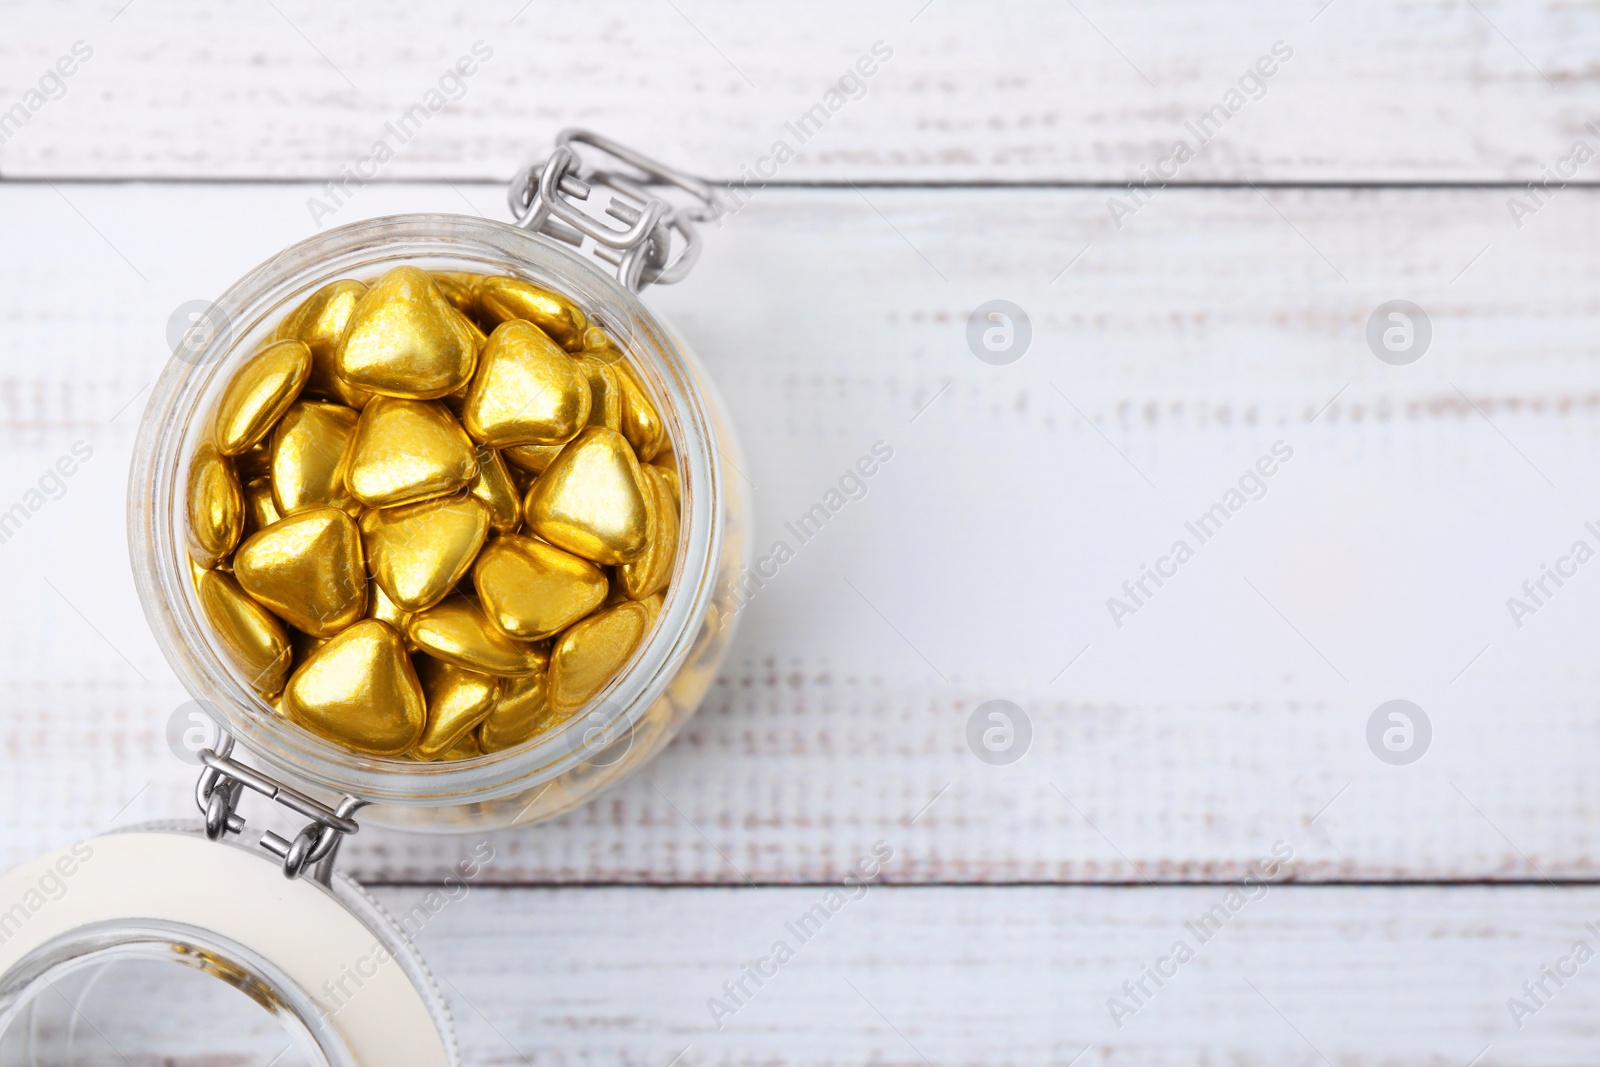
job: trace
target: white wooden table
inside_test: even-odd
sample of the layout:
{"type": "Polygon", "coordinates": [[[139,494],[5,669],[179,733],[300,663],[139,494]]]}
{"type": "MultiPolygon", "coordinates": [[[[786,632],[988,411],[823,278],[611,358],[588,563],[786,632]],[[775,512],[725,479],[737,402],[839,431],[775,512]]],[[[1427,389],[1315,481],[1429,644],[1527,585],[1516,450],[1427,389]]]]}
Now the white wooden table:
{"type": "MultiPolygon", "coordinates": [[[[496,860],[418,939],[445,984],[469,1064],[1573,1064],[1600,1057],[1600,963],[1525,994],[1581,940],[1600,949],[1600,699],[1600,562],[1579,567],[1518,621],[1506,605],[1581,540],[1600,549],[1600,286],[1600,163],[1562,160],[1600,150],[1596,6],[1475,0],[965,4],[947,0],[756,9],[708,0],[364,6],[104,0],[0,9],[0,513],[80,440],[94,455],[0,545],[0,865],[116,825],[189,812],[192,771],[168,753],[162,729],[184,695],[153,643],[131,586],[123,529],[125,471],[146,388],[167,357],[167,318],[321,225],[410,210],[505,214],[501,182],[566,124],[585,124],[715,178],[738,179],[879,40],[893,55],[719,231],[689,282],[648,294],[700,351],[736,413],[762,549],[879,439],[895,458],[753,603],[713,696],[667,753],[629,784],[555,823],[491,838],[496,860]],[[718,1029],[708,1006],[880,842],[894,854],[877,877],[718,1029]],[[493,55],[333,217],[314,220],[307,205],[480,40],[493,55]],[[1106,607],[1279,441],[1293,457],[1121,625],[1106,607]],[[1026,309],[1034,339],[1020,362],[993,367],[967,348],[968,315],[997,297],[1026,309]],[[967,717],[993,698],[1024,707],[1034,736],[1019,763],[988,766],[967,748],[967,717]],[[1430,351],[1405,367],[1379,361],[1364,336],[1375,307],[1413,300],[1432,320],[1430,351]],[[1424,758],[1391,766],[1368,749],[1368,717],[1388,699],[1414,700],[1433,724],[1424,758]],[[1208,111],[1216,134],[1165,186],[1135,198],[1126,187],[1208,111]],[[2,118],[80,40],[93,54],[7,133],[2,118]],[[1229,106],[1229,92],[1274,47],[1291,53],[1229,106]],[[1263,887],[1254,872],[1274,848],[1292,856],[1263,887]],[[1527,191],[1564,166],[1573,183],[1527,191]]],[[[408,910],[478,843],[361,833],[346,863],[394,909],[408,910]]]]}

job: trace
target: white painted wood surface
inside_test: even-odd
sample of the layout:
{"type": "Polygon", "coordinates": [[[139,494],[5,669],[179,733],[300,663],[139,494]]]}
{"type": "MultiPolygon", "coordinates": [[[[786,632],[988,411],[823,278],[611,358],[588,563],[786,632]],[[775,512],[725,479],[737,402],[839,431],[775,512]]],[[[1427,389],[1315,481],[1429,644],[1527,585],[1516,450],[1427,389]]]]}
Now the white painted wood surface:
{"type": "MultiPolygon", "coordinates": [[[[1222,887],[1113,889],[1076,887],[876,888],[840,909],[804,944],[786,928],[824,897],[816,887],[755,890],[567,889],[475,892],[434,915],[418,940],[442,976],[469,1063],[648,1064],[718,1065],[953,1064],[1203,1065],[1310,1067],[1380,1064],[1567,1065],[1594,1061],[1597,990],[1592,959],[1561,987],[1544,978],[1550,996],[1517,1027],[1507,1000],[1533,1004],[1521,988],[1561,962],[1580,938],[1595,950],[1600,899],[1593,888],[1273,888],[1241,909],[1203,944],[1186,925],[1225,903],[1222,887]],[[771,952],[781,938],[796,951],[781,968],[717,1029],[707,1002],[771,952]],[[1116,1027],[1106,1002],[1161,963],[1181,938],[1195,954],[1142,1003],[1116,1027]]],[[[409,909],[424,897],[420,890],[392,889],[380,894],[391,910],[409,909]]]]}
{"type": "Polygon", "coordinates": [[[0,9],[0,99],[8,107],[80,39],[95,55],[0,153],[0,174],[211,178],[332,177],[370,152],[375,139],[481,39],[495,54],[384,168],[383,177],[503,179],[563,126],[581,122],[726,178],[757,162],[879,40],[894,52],[859,98],[842,105],[779,177],[789,181],[1128,181],[1167,155],[1186,124],[1219,103],[1279,40],[1293,55],[1238,109],[1177,181],[1530,181],[1565,153],[1600,109],[1592,66],[1600,31],[1591,8],[1548,0],[1402,0],[1237,0],[981,4],[951,0],[749,6],[730,0],[590,3],[510,0],[346,9],[290,0],[268,4],[103,0],[37,6],[12,0],[0,9]]]}
{"type": "MultiPolygon", "coordinates": [[[[1598,193],[1569,186],[1517,220],[1510,199],[1583,142],[1599,149],[1595,11],[1584,5],[1445,0],[973,6],[943,0],[756,10],[724,3],[432,5],[399,11],[118,0],[0,7],[0,118],[79,39],[95,53],[0,149],[0,512],[81,440],[94,454],[0,549],[0,865],[111,827],[189,811],[193,771],[169,753],[162,730],[183,695],[147,633],[122,551],[125,470],[145,388],[167,356],[167,318],[315,228],[306,200],[361,157],[480,38],[495,53],[327,224],[407,210],[503,212],[500,180],[566,124],[586,124],[716,177],[738,177],[878,39],[895,52],[779,172],[770,188],[714,234],[692,280],[649,297],[696,345],[737,414],[761,550],[879,438],[896,457],[750,606],[724,676],[681,738],[638,779],[560,821],[492,838],[496,856],[467,897],[428,920],[419,939],[452,1002],[469,1064],[1015,1063],[1560,1064],[1591,1061],[1597,1034],[1587,968],[1517,1026],[1506,1002],[1600,923],[1593,884],[1600,875],[1595,577],[1586,565],[1518,628],[1505,603],[1599,524],[1598,193]],[[881,840],[896,853],[866,898],[849,904],[719,1031],[705,1004],[881,840]],[[1105,1003],[1228,893],[1245,876],[1278,842],[1294,855],[1283,884],[1246,906],[1119,1030],[1105,1003]],[[1120,629],[1105,605],[1280,440],[1294,457],[1120,629]],[[1143,204],[1121,192],[1280,39],[1294,54],[1172,181],[1143,204]],[[1373,309],[1401,297],[1427,309],[1435,337],[1420,363],[1385,366],[1363,339],[1373,309]],[[991,698],[1024,706],[1034,735],[1020,763],[988,767],[967,749],[967,717],[991,698]],[[995,297],[1025,308],[1034,340],[1021,362],[993,368],[968,351],[967,317],[995,297]],[[1367,748],[1367,718],[1393,697],[1425,707],[1434,737],[1421,762],[1390,767],[1367,748]]],[[[367,831],[344,858],[404,914],[476,843],[367,831]]]]}

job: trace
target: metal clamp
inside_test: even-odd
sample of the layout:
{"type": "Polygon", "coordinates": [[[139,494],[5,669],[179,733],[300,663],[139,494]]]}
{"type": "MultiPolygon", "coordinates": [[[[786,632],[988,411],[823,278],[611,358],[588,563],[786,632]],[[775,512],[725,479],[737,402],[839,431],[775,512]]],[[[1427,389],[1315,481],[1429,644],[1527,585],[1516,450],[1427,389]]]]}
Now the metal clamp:
{"type": "Polygon", "coordinates": [[[312,820],[290,842],[270,830],[262,833],[261,844],[282,859],[285,878],[299,879],[310,867],[313,879],[324,885],[329,885],[338,848],[345,836],[357,833],[360,826],[350,817],[366,803],[348,795],[334,809],[230,758],[234,743],[233,736],[222,732],[214,749],[204,749],[198,754],[204,766],[196,786],[196,802],[204,815],[207,839],[220,840],[228,833],[241,833],[246,820],[235,812],[245,786],[295,812],[312,820]]]}
{"type": "Polygon", "coordinates": [[[673,284],[686,276],[700,254],[701,240],[695,224],[719,217],[728,210],[718,189],[702,179],[670,167],[597,134],[570,127],[558,135],[553,153],[542,163],[528,166],[514,179],[507,197],[518,227],[543,233],[581,249],[586,236],[592,241],[592,254],[615,267],[621,283],[636,293],[649,284],[673,284]],[[629,169],[602,168],[583,160],[575,146],[581,144],[597,150],[629,169]],[[611,194],[606,205],[588,205],[622,224],[616,227],[579,207],[599,188],[611,194]],[[654,193],[663,187],[672,187],[693,199],[678,206],[654,193]]]}

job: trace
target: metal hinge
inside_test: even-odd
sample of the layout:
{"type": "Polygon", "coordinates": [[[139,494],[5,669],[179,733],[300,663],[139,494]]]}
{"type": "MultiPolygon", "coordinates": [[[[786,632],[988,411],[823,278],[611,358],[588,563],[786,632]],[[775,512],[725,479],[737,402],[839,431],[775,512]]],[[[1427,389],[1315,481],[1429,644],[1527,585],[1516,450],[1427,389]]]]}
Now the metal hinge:
{"type": "Polygon", "coordinates": [[[725,214],[724,200],[716,187],[700,178],[658,162],[634,150],[584,129],[568,128],[558,135],[556,148],[544,162],[527,167],[513,181],[507,196],[518,227],[540,232],[577,247],[589,237],[593,255],[616,268],[618,279],[631,291],[637,292],[650,284],[672,284],[684,278],[697,259],[702,245],[696,225],[725,214]],[[580,144],[596,149],[630,169],[622,170],[603,168],[583,160],[575,146],[580,144]],[[590,208],[620,223],[616,227],[577,206],[599,189],[610,194],[606,204],[589,203],[590,208]],[[665,187],[675,188],[693,199],[677,206],[653,191],[665,187]]]}
{"type": "Polygon", "coordinates": [[[245,786],[296,813],[312,819],[291,842],[270,831],[263,832],[261,840],[263,847],[282,859],[285,878],[299,879],[310,867],[312,878],[324,885],[329,885],[338,848],[345,836],[357,833],[360,827],[350,816],[367,803],[347,795],[334,809],[230,758],[234,737],[222,731],[214,748],[201,750],[198,755],[204,765],[196,789],[196,802],[205,816],[206,836],[213,841],[243,830],[246,820],[235,812],[245,786]]]}

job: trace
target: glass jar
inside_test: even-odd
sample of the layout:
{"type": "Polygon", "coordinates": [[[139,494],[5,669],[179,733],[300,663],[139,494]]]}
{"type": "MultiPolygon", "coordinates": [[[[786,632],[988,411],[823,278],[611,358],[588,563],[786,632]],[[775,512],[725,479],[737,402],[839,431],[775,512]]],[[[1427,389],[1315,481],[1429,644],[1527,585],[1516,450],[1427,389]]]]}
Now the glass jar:
{"type": "Polygon", "coordinates": [[[207,318],[211,335],[181,349],[156,382],[136,442],[129,492],[128,534],[136,586],[157,641],[187,690],[215,712],[221,727],[267,771],[295,788],[342,794],[366,802],[360,821],[412,830],[445,832],[494,829],[537,822],[564,812],[635,771],[666,744],[703,699],[731,639],[737,579],[746,563],[746,503],[736,479],[726,477],[724,456],[739,464],[732,428],[716,391],[688,347],[629,290],[557,241],[505,224],[451,214],[384,217],[333,229],[292,246],[256,268],[219,297],[207,318]],[[674,575],[657,623],[609,686],[562,725],[514,749],[460,761],[431,763],[363,755],[329,742],[288,722],[251,689],[223,652],[200,611],[184,540],[185,479],[190,458],[206,434],[216,398],[242,362],[268,340],[280,320],[323,284],[346,277],[369,281],[401,263],[437,271],[513,275],[568,295],[624,349],[662,415],[679,468],[681,529],[674,575]]]}

